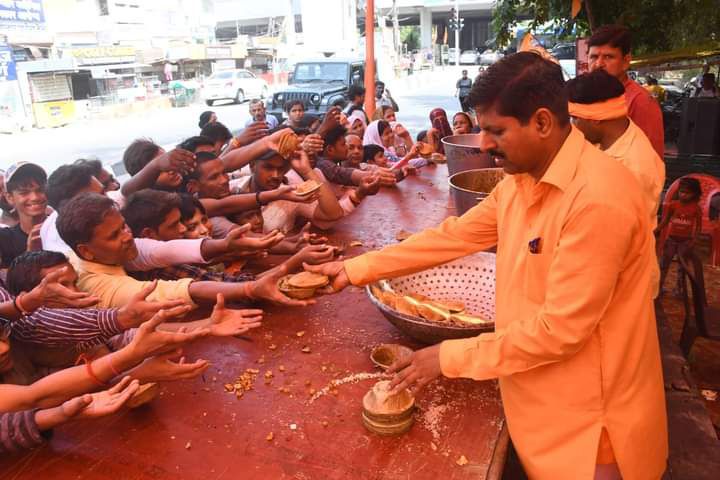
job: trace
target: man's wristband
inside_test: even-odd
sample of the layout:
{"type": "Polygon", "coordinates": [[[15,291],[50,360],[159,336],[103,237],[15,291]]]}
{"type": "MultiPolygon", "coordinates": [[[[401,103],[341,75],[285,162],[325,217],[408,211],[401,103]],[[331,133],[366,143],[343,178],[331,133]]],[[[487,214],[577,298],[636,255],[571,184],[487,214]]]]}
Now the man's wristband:
{"type": "Polygon", "coordinates": [[[261,191],[257,191],[255,196],[256,200],[256,204],[259,206],[263,206],[264,204],[261,199],[260,197],[261,191]]]}

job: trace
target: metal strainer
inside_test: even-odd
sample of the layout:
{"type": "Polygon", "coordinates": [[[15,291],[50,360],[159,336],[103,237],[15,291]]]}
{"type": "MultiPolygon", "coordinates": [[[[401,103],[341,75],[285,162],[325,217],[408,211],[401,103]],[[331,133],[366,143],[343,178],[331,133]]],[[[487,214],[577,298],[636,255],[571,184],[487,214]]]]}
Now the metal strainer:
{"type": "Polygon", "coordinates": [[[389,280],[389,284],[396,293],[406,295],[411,293],[420,294],[436,300],[461,300],[465,305],[467,313],[485,318],[492,322],[481,325],[459,325],[446,322],[438,322],[400,313],[379,301],[373,294],[368,285],[367,292],[370,299],[389,321],[406,334],[423,343],[436,343],[446,339],[472,337],[494,329],[495,311],[495,254],[484,252],[472,255],[417,273],[389,280]]]}

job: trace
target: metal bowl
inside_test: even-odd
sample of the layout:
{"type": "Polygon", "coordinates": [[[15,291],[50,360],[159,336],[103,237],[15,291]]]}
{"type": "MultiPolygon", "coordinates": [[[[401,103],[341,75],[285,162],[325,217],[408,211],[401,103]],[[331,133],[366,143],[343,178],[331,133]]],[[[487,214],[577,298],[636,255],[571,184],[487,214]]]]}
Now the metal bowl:
{"type": "Polygon", "coordinates": [[[505,175],[502,168],[485,168],[470,170],[454,174],[449,179],[451,193],[456,209],[458,215],[463,215],[466,211],[475,206],[487,196],[497,184],[503,179],[505,175]]]}
{"type": "Polygon", "coordinates": [[[366,290],[371,301],[392,324],[404,333],[418,341],[427,344],[433,344],[449,339],[474,337],[482,333],[494,330],[495,310],[495,254],[484,252],[472,255],[417,273],[389,280],[390,285],[397,294],[407,294],[414,293],[437,299],[459,300],[465,304],[468,313],[486,318],[491,322],[481,325],[461,326],[443,322],[436,322],[398,312],[378,300],[373,294],[369,286],[366,290]]]}
{"type": "Polygon", "coordinates": [[[479,147],[480,137],[478,134],[463,134],[445,137],[441,140],[444,146],[444,150],[446,155],[449,175],[451,176],[456,173],[473,169],[486,168],[495,167],[494,159],[488,154],[481,151],[479,147]]]}

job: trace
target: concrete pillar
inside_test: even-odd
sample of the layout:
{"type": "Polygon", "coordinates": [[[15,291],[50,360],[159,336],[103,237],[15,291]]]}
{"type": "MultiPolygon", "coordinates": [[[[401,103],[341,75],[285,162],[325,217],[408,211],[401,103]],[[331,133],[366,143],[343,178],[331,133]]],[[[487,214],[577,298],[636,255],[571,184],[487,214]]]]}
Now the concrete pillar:
{"type": "Polygon", "coordinates": [[[427,8],[420,8],[420,44],[421,48],[432,48],[432,12],[427,8]]]}

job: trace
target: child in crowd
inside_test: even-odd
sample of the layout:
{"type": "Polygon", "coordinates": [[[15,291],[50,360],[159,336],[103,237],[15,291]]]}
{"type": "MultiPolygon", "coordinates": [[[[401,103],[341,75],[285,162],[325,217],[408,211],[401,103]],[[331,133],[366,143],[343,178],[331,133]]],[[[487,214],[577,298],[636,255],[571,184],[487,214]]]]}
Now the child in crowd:
{"type": "Polygon", "coordinates": [[[287,120],[282,124],[285,126],[302,128],[301,122],[305,114],[305,104],[300,100],[294,100],[286,103],[285,107],[285,111],[288,116],[287,120]]]}
{"type": "Polygon", "coordinates": [[[684,259],[691,259],[695,255],[693,248],[700,233],[702,221],[702,211],[698,203],[702,193],[700,182],[693,178],[682,178],[679,183],[678,199],[671,201],[668,207],[663,213],[663,217],[655,232],[667,235],[664,245],[660,263],[661,271],[660,289],[661,291],[671,263],[675,256],[679,255],[684,259]]]}
{"type": "Polygon", "coordinates": [[[413,145],[405,156],[401,158],[397,155],[394,149],[395,133],[389,123],[384,120],[378,120],[370,123],[364,134],[363,145],[376,145],[382,147],[385,155],[388,159],[390,163],[396,163],[402,161],[416,168],[420,168],[429,164],[425,158],[419,157],[417,145],[413,145]]]}
{"type": "Polygon", "coordinates": [[[467,134],[473,133],[473,123],[470,115],[464,112],[457,112],[452,119],[452,129],[454,135],[467,134]]]}

